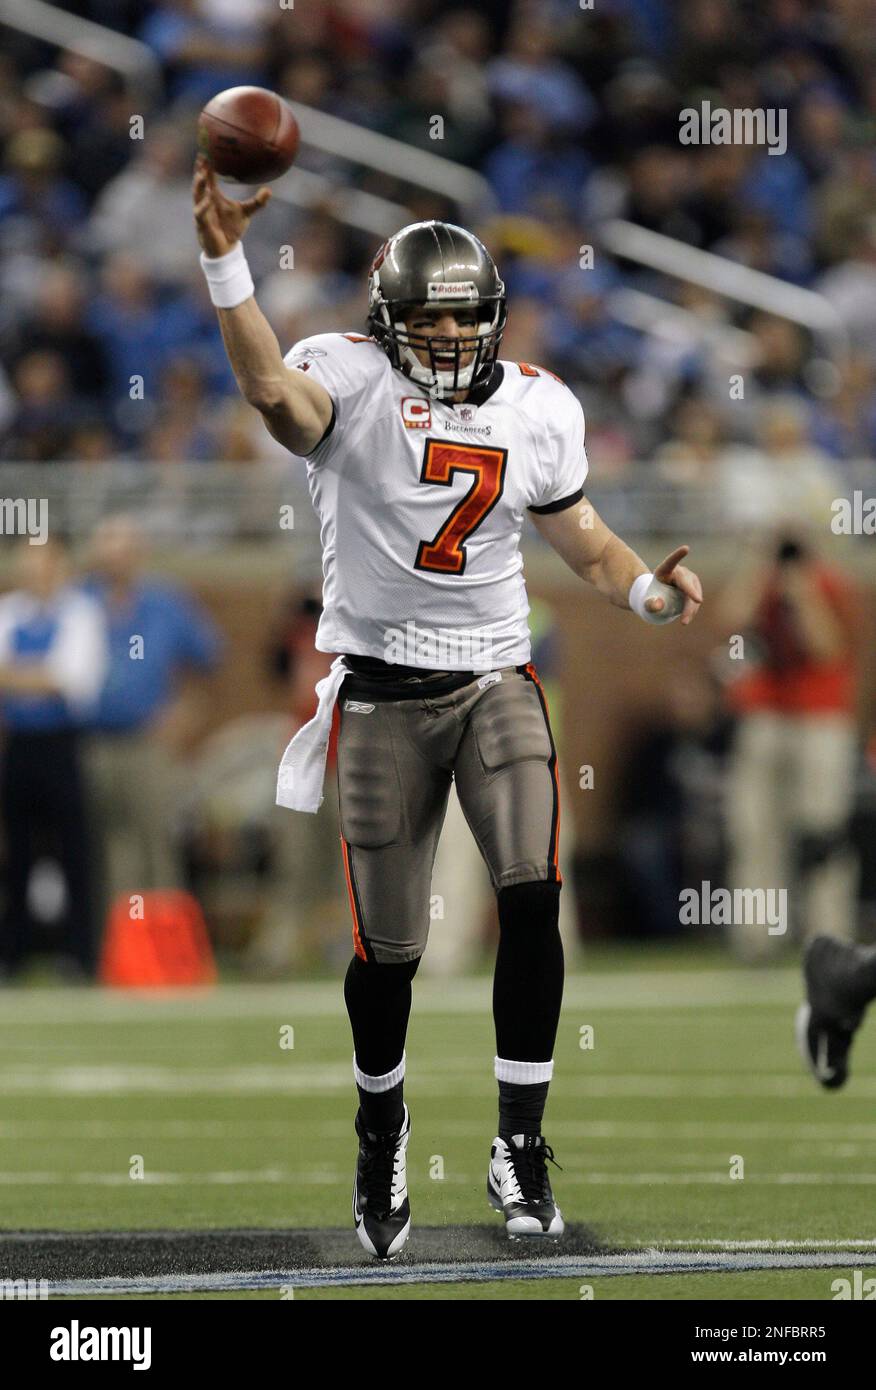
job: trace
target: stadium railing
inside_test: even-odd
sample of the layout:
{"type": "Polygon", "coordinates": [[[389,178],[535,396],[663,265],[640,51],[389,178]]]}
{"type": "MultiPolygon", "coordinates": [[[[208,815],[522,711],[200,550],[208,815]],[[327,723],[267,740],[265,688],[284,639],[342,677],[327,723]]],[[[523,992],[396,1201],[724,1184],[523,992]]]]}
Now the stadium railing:
{"type": "Polygon", "coordinates": [[[154,53],[146,44],[79,16],[72,14],[42,0],[0,0],[0,24],[53,46],[66,49],[81,56],[89,58],[122,75],[148,104],[160,100],[164,89],[161,66],[154,53]]]}
{"type": "Polygon", "coordinates": [[[810,331],[822,344],[830,356],[839,355],[847,345],[847,335],[843,324],[832,305],[818,292],[798,286],[622,219],[609,219],[598,225],[600,242],[612,255],[706,289],[717,295],[791,321],[810,331]]]}

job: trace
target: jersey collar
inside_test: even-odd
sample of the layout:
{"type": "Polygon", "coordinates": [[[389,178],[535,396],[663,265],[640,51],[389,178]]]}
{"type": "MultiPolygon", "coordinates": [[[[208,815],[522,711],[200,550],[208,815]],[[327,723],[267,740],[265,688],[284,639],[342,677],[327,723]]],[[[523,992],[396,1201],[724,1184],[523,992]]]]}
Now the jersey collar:
{"type": "Polygon", "coordinates": [[[458,403],[464,405],[468,404],[479,406],[483,404],[498,390],[502,383],[504,375],[504,367],[501,362],[497,361],[489,378],[469,392],[465,400],[458,403]]]}

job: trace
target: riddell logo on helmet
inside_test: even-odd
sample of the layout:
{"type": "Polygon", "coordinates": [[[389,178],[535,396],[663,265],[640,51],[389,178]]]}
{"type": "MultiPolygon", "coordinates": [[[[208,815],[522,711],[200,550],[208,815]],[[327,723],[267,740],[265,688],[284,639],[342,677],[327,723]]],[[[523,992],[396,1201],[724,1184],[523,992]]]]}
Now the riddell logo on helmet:
{"type": "Polygon", "coordinates": [[[404,424],[408,429],[427,429],[431,427],[431,405],[429,400],[421,397],[404,397],[401,402],[401,411],[404,424]]]}
{"type": "Polygon", "coordinates": [[[429,301],[449,298],[475,300],[479,298],[477,287],[473,281],[466,282],[427,282],[427,297],[429,301]]]}

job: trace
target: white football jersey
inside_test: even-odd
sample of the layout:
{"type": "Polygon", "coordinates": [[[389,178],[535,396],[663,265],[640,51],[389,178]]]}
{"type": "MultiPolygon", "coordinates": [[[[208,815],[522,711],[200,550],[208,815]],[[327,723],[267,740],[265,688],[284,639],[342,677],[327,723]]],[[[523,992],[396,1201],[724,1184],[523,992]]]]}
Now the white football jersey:
{"type": "Polygon", "coordinates": [[[326,333],[300,340],[284,358],[288,368],[306,372],[326,388],[334,404],[334,423],[306,461],[309,490],[320,522],[324,578],[323,605],[315,646],[321,651],[369,656],[395,664],[446,670],[490,670],[530,661],[529,609],[519,545],[525,510],[557,511],[580,500],[587,471],[582,408],[569,388],[544,369],[508,361],[497,364],[489,383],[458,405],[436,400],[396,369],[373,339],[357,334],[326,333]]]}

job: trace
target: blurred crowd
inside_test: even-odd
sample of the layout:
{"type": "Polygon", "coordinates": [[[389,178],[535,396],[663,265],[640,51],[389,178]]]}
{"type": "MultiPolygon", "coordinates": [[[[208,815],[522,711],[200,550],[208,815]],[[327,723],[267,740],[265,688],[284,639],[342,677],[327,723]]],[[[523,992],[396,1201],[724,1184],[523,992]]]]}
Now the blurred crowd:
{"type": "MultiPolygon", "coordinates": [[[[196,113],[209,96],[228,85],[250,83],[480,170],[493,190],[495,205],[478,226],[500,264],[512,305],[503,357],[545,363],[569,382],[584,404],[593,469],[601,478],[646,476],[717,495],[729,523],[775,520],[794,506],[814,517],[851,484],[855,464],[876,454],[876,11],[868,0],[601,0],[590,10],[571,0],[490,0],[477,6],[434,0],[328,0],[287,9],[269,0],[69,0],[62,8],[142,41],[159,60],[165,92],[155,105],[93,59],[4,32],[0,88],[0,458],[19,461],[277,461],[276,447],[237,396],[199,270],[189,207],[196,113]],[[845,331],[844,351],[832,351],[790,320],[733,304],[710,291],[614,257],[600,243],[599,227],[618,217],[827,297],[845,331]],[[713,107],[786,109],[789,149],[779,157],[756,145],[680,145],[679,110],[708,98],[713,107]],[[666,304],[666,314],[641,318],[642,295],[666,304]],[[742,396],[727,384],[736,371],[745,381],[742,396]],[[443,117],[441,140],[431,138],[436,113],[443,117]]],[[[304,211],[276,198],[253,224],[246,243],[262,303],[285,349],[309,332],[362,327],[366,273],[377,238],[337,222],[322,205],[304,211]],[[294,245],[295,270],[279,269],[278,247],[294,245]]],[[[301,166],[407,206],[414,217],[463,215],[446,197],[311,151],[302,153],[301,166]]]]}

